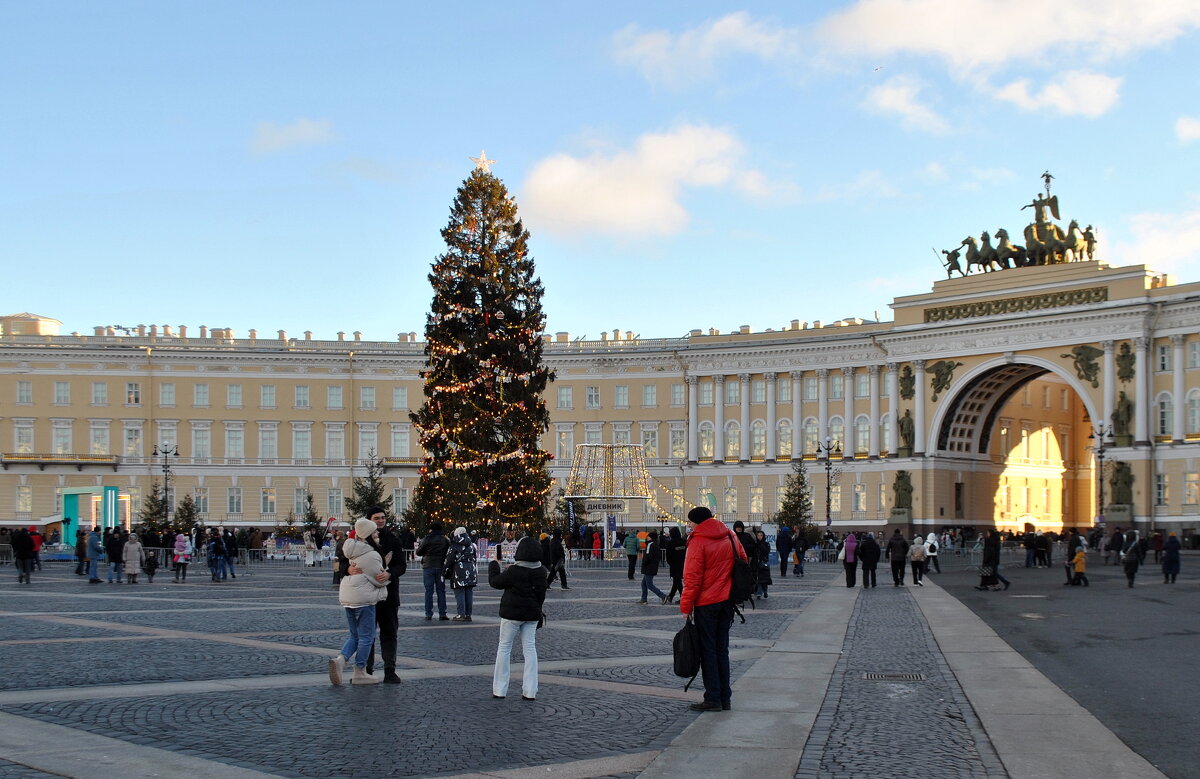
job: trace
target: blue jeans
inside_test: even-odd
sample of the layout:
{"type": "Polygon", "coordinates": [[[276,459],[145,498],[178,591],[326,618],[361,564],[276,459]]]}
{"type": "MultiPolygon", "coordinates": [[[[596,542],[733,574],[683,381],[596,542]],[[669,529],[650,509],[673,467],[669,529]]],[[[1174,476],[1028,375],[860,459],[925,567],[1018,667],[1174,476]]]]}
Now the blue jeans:
{"type": "Polygon", "coordinates": [[[119,584],[122,578],[123,568],[123,563],[118,562],[110,563],[107,582],[112,583],[114,574],[116,575],[116,580],[119,584]]]}
{"type": "Polygon", "coordinates": [[[216,579],[222,580],[226,578],[225,569],[225,561],[224,557],[210,557],[208,560],[208,564],[213,578],[216,579]]]}
{"type": "Polygon", "coordinates": [[[88,558],[87,569],[89,580],[95,580],[99,579],[99,561],[95,558],[88,558]]]}
{"type": "Polygon", "coordinates": [[[342,656],[349,661],[353,657],[355,666],[365,669],[374,639],[376,622],[375,605],[356,608],[345,608],[350,634],[341,651],[342,656]]]}
{"type": "Polygon", "coordinates": [[[644,602],[647,600],[648,591],[652,591],[661,599],[665,597],[665,593],[655,586],[654,581],[654,575],[643,574],[641,586],[641,601],[644,602]]]}
{"type": "Polygon", "coordinates": [[[443,617],[447,616],[447,609],[444,578],[438,568],[423,568],[422,573],[425,595],[425,617],[431,617],[433,613],[433,596],[436,588],[439,616],[443,617]]]}
{"type": "Polygon", "coordinates": [[[471,616],[473,608],[473,587],[461,587],[453,589],[456,601],[456,611],[459,616],[471,616]]]}
{"type": "Polygon", "coordinates": [[[538,686],[537,682],[538,668],[536,645],[536,621],[527,621],[521,622],[501,618],[500,633],[493,678],[493,694],[502,697],[507,694],[510,676],[511,649],[517,634],[521,636],[524,661],[522,684],[522,695],[527,698],[536,698],[538,686]]]}
{"type": "Polygon", "coordinates": [[[224,557],[225,564],[228,570],[229,575],[236,578],[236,574],[234,565],[235,563],[235,557],[224,557]]]}
{"type": "Polygon", "coordinates": [[[729,635],[733,619],[733,608],[727,601],[694,608],[693,616],[700,635],[701,651],[701,670],[705,689],[704,698],[707,703],[730,703],[732,693],[730,680],[729,635]]]}

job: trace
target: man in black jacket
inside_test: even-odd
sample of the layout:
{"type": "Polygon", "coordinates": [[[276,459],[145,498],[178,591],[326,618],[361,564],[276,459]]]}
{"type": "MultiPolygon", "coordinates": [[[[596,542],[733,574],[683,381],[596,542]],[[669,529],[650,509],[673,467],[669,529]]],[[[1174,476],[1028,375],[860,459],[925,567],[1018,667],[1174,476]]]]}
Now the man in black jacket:
{"type": "Polygon", "coordinates": [[[435,522],[430,525],[429,534],[422,540],[414,553],[421,558],[422,573],[425,592],[425,620],[432,620],[433,610],[433,596],[436,589],[439,617],[440,621],[448,621],[445,587],[442,571],[446,555],[449,549],[449,542],[440,523],[435,522]]]}
{"type": "Polygon", "coordinates": [[[865,538],[858,544],[857,555],[861,563],[863,574],[863,588],[876,587],[876,567],[881,555],[881,549],[873,533],[867,533],[865,538]]]}
{"type": "MultiPolygon", "coordinates": [[[[376,621],[379,632],[379,643],[384,669],[384,683],[398,684],[402,681],[396,672],[397,638],[398,634],[399,578],[406,569],[405,553],[398,536],[386,527],[386,512],[382,507],[376,506],[368,510],[368,516],[379,529],[377,542],[370,542],[375,546],[384,562],[388,582],[386,599],[376,604],[376,621]]],[[[366,668],[366,674],[373,674],[375,655],[373,644],[366,668]]]]}
{"type": "Polygon", "coordinates": [[[908,542],[901,533],[900,529],[896,528],[892,537],[888,540],[886,549],[892,572],[894,586],[903,586],[909,546],[908,542]]]}

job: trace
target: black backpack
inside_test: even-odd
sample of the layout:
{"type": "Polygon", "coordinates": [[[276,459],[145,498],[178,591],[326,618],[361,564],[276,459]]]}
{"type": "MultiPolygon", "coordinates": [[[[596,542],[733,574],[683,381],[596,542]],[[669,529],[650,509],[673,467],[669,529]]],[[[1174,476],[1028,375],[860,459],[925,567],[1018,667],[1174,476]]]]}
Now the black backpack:
{"type": "Polygon", "coordinates": [[[701,668],[701,648],[699,632],[691,614],[689,615],[683,627],[678,631],[673,640],[673,670],[675,675],[689,679],[684,688],[685,693],[698,674],[701,668]]]}
{"type": "Polygon", "coordinates": [[[742,603],[749,601],[752,608],[756,608],[752,597],[756,589],[756,580],[755,571],[747,560],[742,560],[737,554],[737,548],[732,532],[729,537],[733,556],[733,563],[729,599],[733,605],[735,611],[744,623],[745,619],[739,608],[742,603]]]}

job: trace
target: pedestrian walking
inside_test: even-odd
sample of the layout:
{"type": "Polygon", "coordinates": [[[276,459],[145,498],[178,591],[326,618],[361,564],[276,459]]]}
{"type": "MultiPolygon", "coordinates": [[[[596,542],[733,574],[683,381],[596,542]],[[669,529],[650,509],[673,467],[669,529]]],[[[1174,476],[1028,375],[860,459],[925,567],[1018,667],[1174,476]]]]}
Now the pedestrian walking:
{"type": "Polygon", "coordinates": [[[344,577],[339,586],[339,602],[344,607],[349,631],[349,635],[340,652],[328,660],[329,678],[334,685],[342,685],[344,665],[353,661],[354,668],[351,685],[377,684],[382,680],[366,673],[366,665],[375,636],[376,604],[387,598],[387,577],[382,558],[377,549],[370,541],[378,542],[376,524],[369,519],[359,519],[354,526],[356,538],[347,540],[343,547],[344,553],[351,564],[362,572],[344,577]]]}
{"type": "Polygon", "coordinates": [[[1000,539],[993,529],[986,529],[985,533],[981,563],[979,570],[980,578],[980,583],[974,587],[978,590],[995,590],[1000,588],[998,570],[1000,554],[1000,539]]]}
{"type": "Polygon", "coordinates": [[[122,554],[126,573],[126,581],[130,584],[136,584],[140,569],[145,563],[146,555],[141,541],[136,533],[130,533],[124,546],[122,554]]]}
{"type": "Polygon", "coordinates": [[[551,585],[555,576],[559,577],[561,589],[566,590],[570,589],[567,583],[566,566],[567,551],[563,541],[562,534],[559,529],[554,529],[547,540],[545,547],[550,553],[544,557],[550,572],[549,577],[551,585]]]}
{"type": "Polygon", "coordinates": [[[107,580],[110,584],[114,583],[114,575],[116,583],[122,583],[123,573],[123,557],[124,539],[119,528],[114,528],[109,535],[105,545],[105,553],[109,564],[109,568],[107,580]]]}
{"type": "Polygon", "coordinates": [[[1086,553],[1084,547],[1080,546],[1076,548],[1072,563],[1074,575],[1071,584],[1075,586],[1081,585],[1085,587],[1090,586],[1086,574],[1086,553]]]}
{"type": "Polygon", "coordinates": [[[439,620],[448,621],[444,578],[442,574],[446,555],[449,549],[449,542],[445,537],[443,527],[439,521],[430,524],[429,532],[416,549],[416,555],[421,557],[422,572],[425,595],[425,621],[432,621],[434,597],[436,591],[439,620]]]}
{"type": "MultiPolygon", "coordinates": [[[[1122,564],[1125,575],[1127,579],[1127,586],[1132,589],[1138,571],[1140,566],[1140,559],[1135,545],[1133,548],[1124,553],[1122,564]]],[[[1136,531],[1129,532],[1136,534],[1136,531]]]]}
{"type": "Polygon", "coordinates": [[[473,591],[477,584],[477,549],[466,528],[461,526],[455,529],[447,555],[443,575],[450,583],[456,599],[456,614],[453,620],[471,622],[473,609],[473,591]]]}
{"type": "Polygon", "coordinates": [[[862,568],[862,588],[876,588],[876,570],[881,554],[881,549],[872,532],[867,534],[859,546],[857,552],[862,568]]]}
{"type": "Polygon", "coordinates": [[[793,548],[792,531],[788,526],[785,525],[779,528],[776,539],[776,550],[779,560],[781,578],[786,578],[788,570],[788,565],[793,548]]]}
{"type": "Polygon", "coordinates": [[[1163,545],[1162,558],[1162,569],[1164,576],[1164,583],[1174,584],[1181,567],[1181,544],[1174,531],[1170,531],[1163,545]]]}
{"type": "Polygon", "coordinates": [[[925,542],[925,550],[926,558],[925,573],[929,574],[931,565],[939,575],[941,574],[940,563],[938,558],[939,550],[939,543],[937,533],[929,533],[925,542]]]}
{"type": "Polygon", "coordinates": [[[93,527],[87,538],[88,581],[92,584],[101,583],[103,580],[99,578],[99,564],[104,555],[104,548],[102,539],[98,527],[93,527]]]}
{"type": "Polygon", "coordinates": [[[225,548],[218,530],[214,527],[210,532],[206,547],[206,559],[212,582],[224,581],[226,577],[225,566],[225,548]]]}
{"type": "Polygon", "coordinates": [[[222,540],[224,548],[224,562],[229,578],[236,579],[236,574],[235,563],[238,561],[239,549],[236,536],[230,529],[226,529],[223,535],[222,540]]]}
{"type": "Polygon", "coordinates": [[[34,553],[33,539],[29,531],[22,527],[16,530],[10,540],[15,565],[18,571],[18,583],[31,584],[30,575],[33,569],[34,553]]]}
{"type": "Polygon", "coordinates": [[[686,544],[678,527],[672,526],[668,531],[668,537],[664,543],[665,554],[672,583],[667,599],[667,603],[675,602],[675,595],[682,594],[683,586],[683,574],[686,558],[686,544]]]}
{"type": "Polygon", "coordinates": [[[175,537],[173,558],[175,578],[173,583],[186,583],[186,579],[188,567],[194,547],[189,537],[182,533],[178,533],[175,537]]]}
{"type": "Polygon", "coordinates": [[[854,587],[856,583],[856,573],[858,564],[857,551],[858,542],[854,533],[847,533],[841,543],[841,548],[838,553],[838,559],[842,561],[845,573],[846,587],[854,587]]]}
{"type": "Polygon", "coordinates": [[[642,557],[641,570],[642,577],[641,586],[641,599],[637,602],[642,605],[647,604],[648,593],[653,592],[665,606],[669,598],[654,584],[654,579],[658,572],[662,558],[661,545],[659,544],[656,531],[649,531],[647,538],[647,544],[645,552],[642,557]]]}
{"type": "Polygon", "coordinates": [[[87,535],[82,528],[76,531],[76,536],[74,549],[74,553],[77,563],[75,571],[75,575],[86,575],[87,561],[87,535]]]}
{"type": "Polygon", "coordinates": [[[768,587],[773,583],[770,562],[770,545],[763,530],[755,528],[754,535],[756,541],[754,549],[755,553],[753,562],[757,572],[757,591],[764,599],[768,598],[768,587]]]}
{"type": "Polygon", "coordinates": [[[892,573],[894,588],[904,584],[909,546],[908,542],[901,533],[900,529],[896,528],[891,538],[888,540],[886,550],[892,573]]]}
{"type": "Polygon", "coordinates": [[[925,550],[923,537],[917,534],[914,538],[911,544],[909,554],[909,560],[914,584],[918,586],[923,586],[922,580],[925,566],[925,550]]]}
{"type": "Polygon", "coordinates": [[[792,532],[794,575],[797,578],[803,578],[805,573],[805,558],[809,544],[807,537],[800,526],[796,526],[792,532]]]}
{"type": "Polygon", "coordinates": [[[536,699],[538,688],[538,666],[536,640],[536,631],[543,619],[543,610],[549,572],[541,565],[541,547],[535,539],[526,536],[518,544],[513,563],[502,571],[499,560],[489,562],[489,583],[492,588],[503,590],[499,611],[501,620],[498,644],[493,676],[492,692],[493,698],[506,698],[510,679],[510,670],[512,646],[517,636],[521,637],[524,666],[522,682],[522,699],[531,701],[536,699]]]}
{"type": "Polygon", "coordinates": [[[639,545],[637,534],[632,531],[627,531],[623,544],[627,558],[627,572],[628,580],[634,580],[634,576],[636,569],[638,559],[639,545]]]}

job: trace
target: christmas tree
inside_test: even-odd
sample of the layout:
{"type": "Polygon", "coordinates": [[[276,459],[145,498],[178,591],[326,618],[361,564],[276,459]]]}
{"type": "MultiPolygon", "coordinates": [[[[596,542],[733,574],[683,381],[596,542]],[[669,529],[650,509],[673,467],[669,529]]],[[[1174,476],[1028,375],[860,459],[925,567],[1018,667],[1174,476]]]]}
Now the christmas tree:
{"type": "Polygon", "coordinates": [[[353,496],[344,499],[345,507],[351,521],[361,518],[369,518],[368,513],[372,508],[379,507],[383,509],[389,526],[394,522],[392,507],[393,498],[387,494],[385,479],[385,470],[383,460],[372,451],[367,462],[367,472],[365,477],[355,477],[352,481],[353,496]]]}
{"type": "Polygon", "coordinates": [[[813,523],[813,508],[812,487],[808,479],[804,460],[793,461],[792,474],[787,478],[779,509],[775,514],[773,519],[777,524],[792,526],[798,530],[796,541],[806,540],[810,546],[816,543],[820,536],[819,528],[813,523]]]}
{"type": "Polygon", "coordinates": [[[540,447],[540,437],[549,427],[549,416],[542,395],[554,375],[542,363],[543,288],[528,252],[528,234],[517,215],[517,206],[500,180],[489,171],[491,161],[481,154],[476,168],[458,190],[447,227],[441,231],[448,250],[434,261],[429,278],[434,294],[426,328],[424,403],[412,416],[426,456],[408,517],[419,532],[434,520],[448,527],[467,525],[495,533],[499,524],[533,525],[542,518],[551,480],[546,466],[551,455],[540,447]]]}

